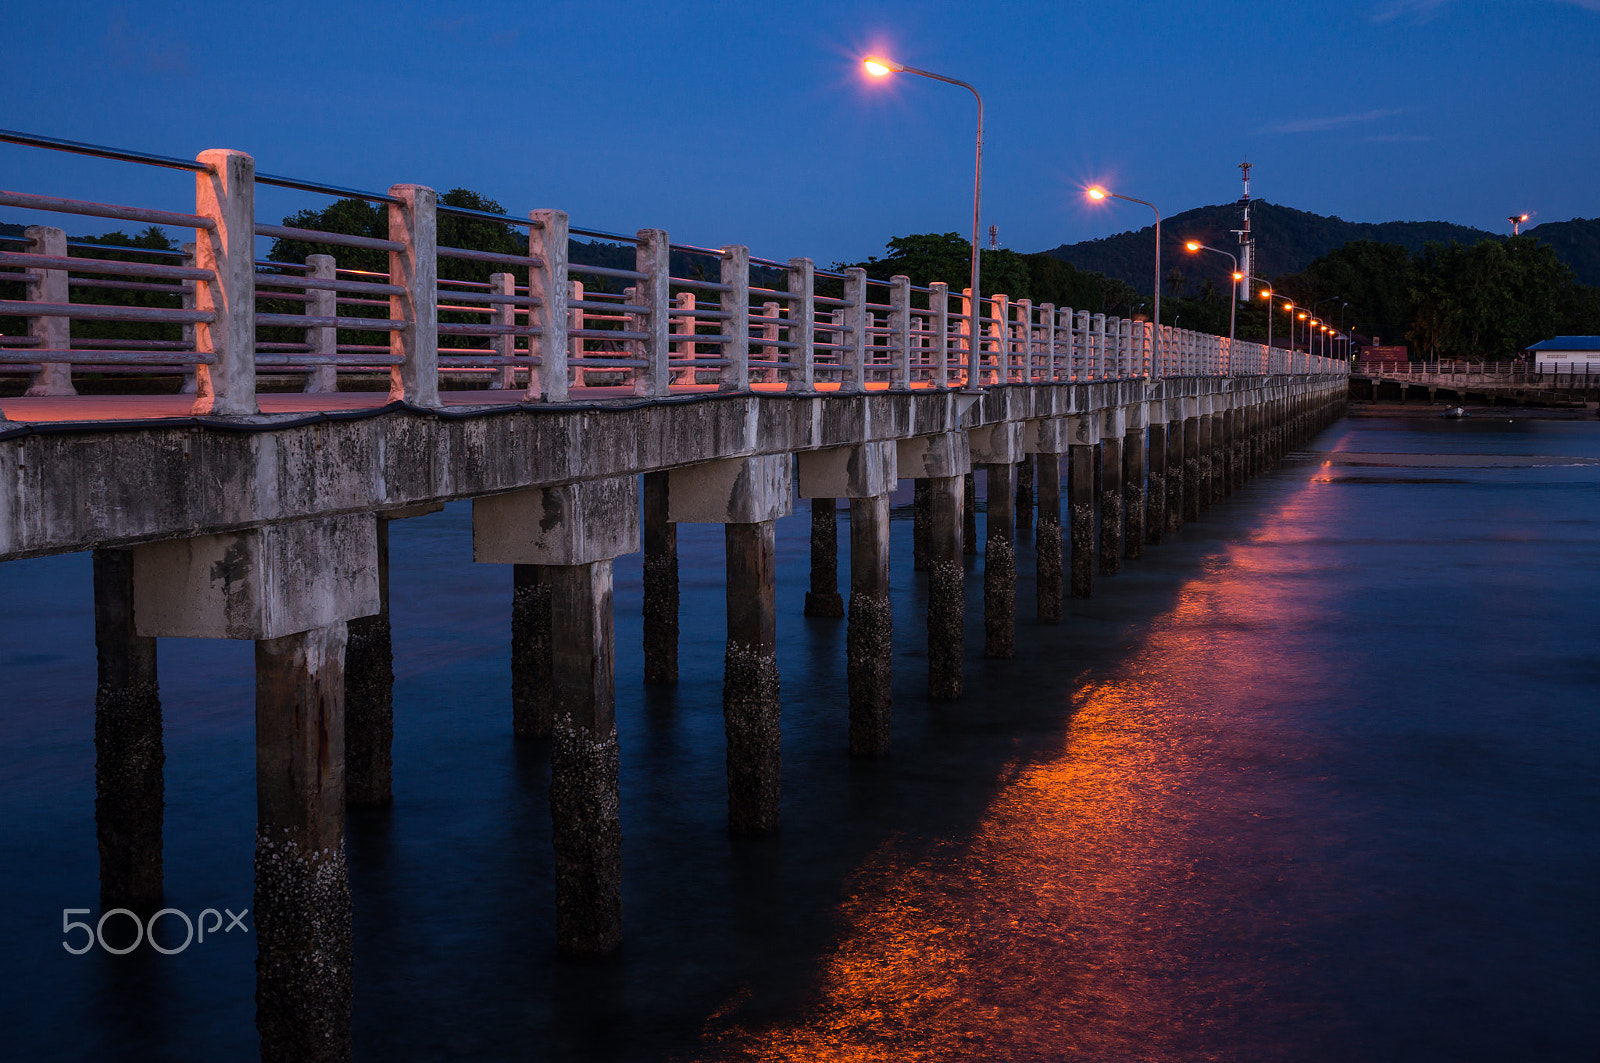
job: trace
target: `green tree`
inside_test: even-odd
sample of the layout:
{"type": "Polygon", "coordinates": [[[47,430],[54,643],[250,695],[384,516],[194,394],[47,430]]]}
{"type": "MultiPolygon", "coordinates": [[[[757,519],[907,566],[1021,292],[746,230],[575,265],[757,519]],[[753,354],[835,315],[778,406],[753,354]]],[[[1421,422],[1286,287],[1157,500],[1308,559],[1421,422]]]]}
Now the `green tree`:
{"type": "Polygon", "coordinates": [[[1325,311],[1336,325],[1339,321],[1337,301],[1350,303],[1344,308],[1343,323],[1345,328],[1395,343],[1405,336],[1415,317],[1410,293],[1417,283],[1417,266],[1411,254],[1402,245],[1357,239],[1316,259],[1302,272],[1280,276],[1273,285],[1277,291],[1305,307],[1326,299],[1336,300],[1333,309],[1325,311]]]}
{"type": "Polygon", "coordinates": [[[1501,240],[1485,240],[1473,245],[1428,245],[1419,259],[1416,279],[1411,291],[1414,314],[1410,336],[1430,357],[1451,356],[1491,360],[1506,359],[1538,340],[1555,335],[1570,321],[1578,295],[1572,272],[1549,247],[1528,236],[1501,240]]]}

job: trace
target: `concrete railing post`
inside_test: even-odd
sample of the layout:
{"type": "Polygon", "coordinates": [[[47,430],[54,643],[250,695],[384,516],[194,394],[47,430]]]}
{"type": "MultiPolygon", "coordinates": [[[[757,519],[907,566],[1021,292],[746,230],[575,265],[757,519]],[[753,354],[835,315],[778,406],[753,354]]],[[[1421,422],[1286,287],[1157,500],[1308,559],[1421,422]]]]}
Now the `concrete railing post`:
{"type": "MultiPolygon", "coordinates": [[[[988,337],[994,347],[994,362],[991,370],[990,383],[1011,383],[1011,351],[1012,347],[1009,296],[997,292],[991,298],[991,320],[985,324],[980,334],[988,337]]],[[[982,300],[979,300],[980,316],[982,311],[982,300]]]]}
{"type": "Polygon", "coordinates": [[[567,298],[568,284],[568,214],[557,210],[535,210],[529,214],[532,224],[529,236],[529,295],[539,303],[530,310],[530,318],[541,331],[531,339],[530,347],[537,352],[537,364],[530,366],[527,399],[558,403],[567,399],[567,358],[568,336],[567,298]]]}
{"type": "MultiPolygon", "coordinates": [[[[674,317],[673,332],[677,346],[677,360],[691,362],[696,358],[696,344],[693,339],[696,333],[696,319],[692,313],[696,305],[696,295],[691,292],[681,292],[674,299],[674,309],[686,312],[674,317]]],[[[670,374],[670,383],[685,384],[695,384],[695,369],[692,365],[675,367],[670,374]]]]}
{"type": "Polygon", "coordinates": [[[196,174],[196,214],[212,220],[214,229],[196,229],[196,265],[215,274],[211,282],[196,282],[196,309],[213,313],[214,321],[196,325],[196,350],[212,356],[212,364],[197,368],[196,396],[192,411],[195,415],[248,416],[258,413],[255,391],[254,330],[255,299],[254,234],[254,159],[246,153],[216,148],[200,153],[196,160],[208,167],[208,172],[196,174]]]}
{"type": "Polygon", "coordinates": [[[789,351],[794,367],[789,373],[788,391],[808,393],[815,390],[815,314],[814,261],[808,258],[793,258],[788,261],[787,288],[792,297],[789,303],[789,342],[796,345],[789,351]]]}
{"type": "Polygon", "coordinates": [[[974,303],[973,294],[970,288],[963,288],[962,293],[961,316],[958,329],[962,350],[962,368],[960,377],[961,387],[973,387],[978,382],[977,369],[979,358],[979,345],[976,338],[980,335],[974,313],[974,303]]]}
{"type": "MultiPolygon", "coordinates": [[[[34,268],[28,270],[32,278],[25,284],[25,298],[30,302],[65,304],[70,301],[67,270],[34,268]]],[[[26,396],[67,396],[77,394],[72,382],[72,366],[67,363],[43,362],[34,374],[26,396]]],[[[29,317],[29,335],[39,341],[38,347],[47,350],[67,350],[70,346],[70,318],[56,316],[29,317]]],[[[29,226],[24,231],[30,253],[58,257],[67,257],[66,235],[63,229],[46,226],[29,226]]]]}
{"type": "MultiPolygon", "coordinates": [[[[185,282],[181,302],[182,309],[189,311],[195,310],[197,305],[196,292],[201,282],[192,280],[185,282]]],[[[184,379],[180,389],[181,394],[194,395],[197,389],[197,366],[190,364],[184,368],[184,379]]],[[[181,245],[184,267],[195,268],[197,259],[197,244],[190,242],[181,245]]],[[[184,346],[188,349],[195,349],[196,333],[197,326],[192,322],[183,324],[181,334],[184,346]]]]}
{"type": "Polygon", "coordinates": [[[846,270],[843,298],[851,305],[844,308],[846,331],[841,339],[844,349],[839,351],[841,368],[839,394],[862,393],[865,383],[864,365],[866,356],[867,298],[867,275],[864,269],[857,267],[846,270]]]}
{"type": "MultiPolygon", "coordinates": [[[[586,361],[586,346],[587,338],[579,334],[588,327],[586,307],[571,305],[585,300],[585,287],[582,281],[569,279],[567,290],[567,381],[569,386],[583,387],[589,385],[589,372],[586,361]]],[[[623,293],[623,303],[632,302],[634,289],[628,286],[623,293]]]]}
{"type": "MultiPolygon", "coordinates": [[[[316,326],[305,329],[309,353],[321,357],[333,357],[336,353],[336,327],[316,326]]],[[[308,393],[332,393],[338,390],[336,365],[313,364],[303,390],[308,393]]],[[[316,317],[331,317],[337,314],[337,294],[330,289],[307,289],[306,315],[316,317]]],[[[306,264],[311,267],[309,277],[318,280],[334,280],[336,275],[335,259],[329,255],[307,255],[306,264]]]]}
{"type": "Polygon", "coordinates": [[[908,390],[911,384],[911,364],[912,338],[910,304],[910,278],[903,275],[896,275],[891,278],[890,304],[893,308],[889,315],[890,341],[893,348],[889,385],[891,390],[908,390]]]}
{"type": "Polygon", "coordinates": [[[390,282],[404,289],[401,294],[390,296],[391,317],[406,323],[390,336],[391,354],[402,359],[400,364],[392,367],[389,399],[424,407],[439,407],[437,307],[437,193],[426,186],[402,184],[390,187],[389,194],[400,201],[389,205],[388,218],[389,238],[402,244],[404,249],[389,253],[390,282]]]}
{"type": "Polygon", "coordinates": [[[633,373],[633,393],[638,396],[659,397],[667,395],[670,381],[669,368],[670,245],[667,232],[657,229],[642,229],[637,232],[636,270],[646,276],[636,282],[633,303],[648,308],[636,316],[637,329],[647,334],[648,339],[637,342],[640,356],[646,365],[633,373]]]}
{"type": "MultiPolygon", "coordinates": [[[[775,345],[775,341],[781,340],[781,308],[778,302],[769,300],[763,303],[759,317],[763,319],[760,339],[766,342],[761,349],[761,361],[772,362],[781,360],[781,348],[775,345]]],[[[770,383],[778,380],[779,370],[770,366],[762,366],[758,372],[758,378],[761,382],[770,383]]]]}
{"type": "Polygon", "coordinates": [[[930,309],[928,329],[932,334],[929,346],[930,386],[947,389],[950,385],[949,291],[947,282],[930,282],[929,305],[930,309]]]}
{"type": "Polygon", "coordinates": [[[726,316],[722,323],[722,356],[726,361],[719,374],[719,392],[739,392],[749,390],[749,249],[741,244],[722,247],[720,281],[732,289],[721,293],[721,307],[726,316]]]}
{"type": "MultiPolygon", "coordinates": [[[[509,273],[494,273],[489,276],[490,294],[501,297],[512,297],[515,292],[515,276],[509,273]]],[[[515,386],[515,366],[509,362],[496,369],[490,386],[492,390],[513,390],[515,386]]],[[[490,346],[499,358],[510,359],[516,355],[516,337],[510,333],[491,337],[490,346]]],[[[492,324],[503,327],[514,327],[516,323],[516,307],[509,303],[492,304],[492,324]]]]}
{"type": "Polygon", "coordinates": [[[1034,341],[1033,306],[1031,300],[1021,299],[1016,301],[1017,337],[1019,342],[1020,374],[1018,382],[1031,383],[1034,378],[1034,341]]]}

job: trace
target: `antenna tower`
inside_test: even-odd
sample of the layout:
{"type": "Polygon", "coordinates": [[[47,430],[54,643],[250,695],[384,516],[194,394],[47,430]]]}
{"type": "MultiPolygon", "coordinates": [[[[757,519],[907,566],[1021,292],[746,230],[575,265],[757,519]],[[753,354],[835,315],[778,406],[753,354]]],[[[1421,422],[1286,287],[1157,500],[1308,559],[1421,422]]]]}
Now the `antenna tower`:
{"type": "Polygon", "coordinates": [[[1254,239],[1252,231],[1251,215],[1250,174],[1253,165],[1247,160],[1238,165],[1242,176],[1243,193],[1239,203],[1242,214],[1242,229],[1234,231],[1238,235],[1241,252],[1239,258],[1242,279],[1235,286],[1235,298],[1248,302],[1251,294],[1251,280],[1254,268],[1254,239]]]}

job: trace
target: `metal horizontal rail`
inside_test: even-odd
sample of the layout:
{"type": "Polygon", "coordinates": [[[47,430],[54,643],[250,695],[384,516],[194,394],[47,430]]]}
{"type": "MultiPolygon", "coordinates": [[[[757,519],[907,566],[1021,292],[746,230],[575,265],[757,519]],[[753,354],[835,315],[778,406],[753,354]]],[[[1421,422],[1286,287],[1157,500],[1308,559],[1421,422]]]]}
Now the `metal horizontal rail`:
{"type": "Polygon", "coordinates": [[[69,303],[65,304],[5,300],[0,302],[0,316],[52,317],[131,322],[189,323],[210,323],[215,321],[215,314],[210,311],[133,307],[96,304],[69,303]]]}
{"type": "Polygon", "coordinates": [[[199,229],[215,230],[214,220],[196,215],[67,199],[0,190],[0,206],[7,206],[87,216],[105,217],[121,220],[199,229]]]}
{"type": "Polygon", "coordinates": [[[537,336],[543,334],[542,326],[521,326],[486,324],[449,324],[441,323],[436,326],[438,335],[480,336],[497,335],[522,336],[537,336]]]}
{"type": "MultiPolygon", "coordinates": [[[[403,287],[391,284],[310,277],[279,277],[271,274],[255,273],[257,287],[329,290],[337,292],[389,295],[403,295],[407,291],[403,287]]],[[[452,297],[468,298],[465,294],[456,297],[452,292],[452,297]]]]}
{"type": "Polygon", "coordinates": [[[568,337],[600,339],[645,341],[652,338],[651,333],[617,330],[609,330],[580,328],[581,329],[568,329],[568,337]]]}
{"type": "Polygon", "coordinates": [[[66,269],[76,273],[119,275],[213,281],[215,274],[210,270],[192,267],[168,266],[150,263],[127,262],[114,260],[100,260],[68,256],[52,256],[28,253],[0,251],[0,266],[23,266],[44,269],[66,269]]]}
{"type": "Polygon", "coordinates": [[[616,268],[569,263],[568,267],[569,273],[580,273],[624,279],[643,280],[648,279],[648,275],[641,272],[616,268]]]}
{"type": "Polygon", "coordinates": [[[68,282],[70,287],[149,291],[180,296],[194,290],[190,284],[159,284],[135,281],[122,281],[88,278],[70,277],[68,282]]]}
{"type": "MultiPolygon", "coordinates": [[[[595,301],[587,299],[581,300],[567,299],[566,306],[570,309],[581,309],[601,311],[626,311],[632,314],[647,315],[653,311],[651,307],[641,304],[612,303],[595,301]]],[[[680,311],[680,314],[691,313],[695,311],[680,311]]]]}
{"type": "Polygon", "coordinates": [[[272,366],[297,365],[338,365],[342,364],[359,365],[399,365],[404,363],[403,357],[392,355],[363,355],[358,358],[341,358],[336,355],[265,354],[258,353],[255,357],[256,364],[272,366]]]}
{"type": "Polygon", "coordinates": [[[406,251],[406,245],[401,242],[383,239],[256,223],[254,229],[256,235],[312,243],[396,252],[406,251]]]}
{"type": "Polygon", "coordinates": [[[77,349],[39,349],[20,351],[15,354],[0,348],[0,363],[8,364],[23,363],[99,365],[106,364],[157,365],[213,364],[212,354],[196,352],[156,352],[129,350],[110,350],[88,351],[77,349]]]}
{"type": "Polygon", "coordinates": [[[397,331],[405,328],[409,322],[399,319],[386,319],[334,316],[321,316],[290,314],[257,313],[254,320],[258,326],[274,325],[301,328],[326,327],[367,331],[397,331]]]}
{"type": "Polygon", "coordinates": [[[705,280],[674,277],[670,277],[669,282],[673,286],[720,292],[730,292],[734,289],[732,285],[705,280]]]}
{"type": "Polygon", "coordinates": [[[210,172],[208,167],[196,161],[148,153],[109,148],[85,143],[24,133],[19,131],[0,129],[0,141],[111,159],[185,170],[198,173],[210,172]]]}
{"type": "Polygon", "coordinates": [[[437,247],[438,257],[506,265],[525,268],[529,267],[537,269],[543,268],[544,262],[540,258],[524,255],[520,256],[501,253],[449,247],[437,247]]]}

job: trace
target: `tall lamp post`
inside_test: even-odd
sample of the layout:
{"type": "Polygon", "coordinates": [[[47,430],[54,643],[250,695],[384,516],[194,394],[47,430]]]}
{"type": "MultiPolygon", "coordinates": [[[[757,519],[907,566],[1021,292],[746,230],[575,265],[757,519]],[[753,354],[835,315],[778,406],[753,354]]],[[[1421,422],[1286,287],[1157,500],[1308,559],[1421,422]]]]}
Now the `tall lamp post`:
{"type": "Polygon", "coordinates": [[[1153,303],[1153,312],[1156,344],[1158,357],[1161,343],[1160,300],[1161,274],[1161,250],[1160,246],[1162,217],[1158,207],[1147,201],[1115,193],[1100,186],[1092,186],[1086,190],[1086,195],[1092,200],[1098,202],[1110,198],[1143,205],[1149,207],[1156,214],[1155,233],[1155,281],[1153,303]]]}
{"type": "Polygon", "coordinates": [[[967,89],[974,95],[978,106],[972,222],[970,275],[969,280],[971,293],[968,347],[964,386],[971,387],[975,379],[974,372],[975,355],[981,334],[980,247],[979,239],[982,171],[983,125],[984,109],[983,100],[977,89],[967,82],[928,71],[903,65],[881,56],[868,56],[862,62],[867,73],[875,77],[884,77],[892,73],[909,73],[967,89]]]}
{"type": "Polygon", "coordinates": [[[1238,300],[1234,294],[1237,290],[1238,282],[1244,280],[1244,276],[1239,270],[1237,257],[1230,252],[1213,248],[1197,241],[1189,241],[1184,245],[1192,253],[1207,251],[1229,257],[1233,264],[1232,277],[1233,283],[1230,287],[1230,355],[1235,335],[1236,309],[1238,300]]]}

